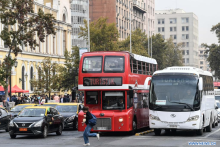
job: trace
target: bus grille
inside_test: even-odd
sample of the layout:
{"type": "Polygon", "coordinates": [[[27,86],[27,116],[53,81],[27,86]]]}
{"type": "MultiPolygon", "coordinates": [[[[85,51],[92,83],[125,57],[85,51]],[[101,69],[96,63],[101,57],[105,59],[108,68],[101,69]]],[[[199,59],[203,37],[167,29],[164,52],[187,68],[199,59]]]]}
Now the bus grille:
{"type": "Polygon", "coordinates": [[[97,118],[97,120],[96,124],[93,128],[93,130],[111,130],[111,118],[97,118]]]}

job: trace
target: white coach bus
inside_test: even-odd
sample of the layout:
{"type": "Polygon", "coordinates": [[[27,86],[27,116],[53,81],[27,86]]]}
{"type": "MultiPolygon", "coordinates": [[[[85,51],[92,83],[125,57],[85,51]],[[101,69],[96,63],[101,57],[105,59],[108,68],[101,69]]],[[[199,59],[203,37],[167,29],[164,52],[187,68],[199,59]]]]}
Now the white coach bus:
{"type": "Polygon", "coordinates": [[[202,135],[205,127],[206,131],[210,132],[217,122],[217,119],[215,115],[215,102],[214,91],[213,78],[211,73],[197,68],[191,67],[169,67],[165,69],[155,72],[152,78],[150,86],[149,105],[149,118],[150,128],[154,129],[155,135],[160,135],[163,128],[166,132],[180,130],[195,130],[198,135],[202,135]]]}

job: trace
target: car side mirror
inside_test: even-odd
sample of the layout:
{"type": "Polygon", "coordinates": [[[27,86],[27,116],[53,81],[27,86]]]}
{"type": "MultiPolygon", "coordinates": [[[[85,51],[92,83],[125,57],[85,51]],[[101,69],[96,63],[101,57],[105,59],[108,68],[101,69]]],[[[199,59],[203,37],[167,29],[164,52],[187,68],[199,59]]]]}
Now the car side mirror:
{"type": "Polygon", "coordinates": [[[215,109],[218,109],[218,106],[216,106],[215,109]]]}
{"type": "Polygon", "coordinates": [[[0,110],[0,116],[2,116],[2,112],[0,110]]]}
{"type": "Polygon", "coordinates": [[[19,115],[15,114],[14,117],[17,117],[19,115]]]}

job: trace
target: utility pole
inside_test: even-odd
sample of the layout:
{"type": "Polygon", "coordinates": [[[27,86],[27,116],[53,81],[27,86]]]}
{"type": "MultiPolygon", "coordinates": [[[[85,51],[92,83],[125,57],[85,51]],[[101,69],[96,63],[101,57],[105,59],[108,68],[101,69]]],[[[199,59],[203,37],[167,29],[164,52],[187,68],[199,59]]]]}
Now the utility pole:
{"type": "Polygon", "coordinates": [[[130,1],[130,53],[132,53],[132,49],[131,38],[131,29],[132,31],[131,25],[131,21],[132,23],[131,18],[132,20],[131,15],[132,10],[131,5],[132,3],[130,1]]]}
{"type": "Polygon", "coordinates": [[[89,12],[90,14],[89,10],[90,0],[88,0],[88,52],[90,52],[90,17],[89,12]]]}

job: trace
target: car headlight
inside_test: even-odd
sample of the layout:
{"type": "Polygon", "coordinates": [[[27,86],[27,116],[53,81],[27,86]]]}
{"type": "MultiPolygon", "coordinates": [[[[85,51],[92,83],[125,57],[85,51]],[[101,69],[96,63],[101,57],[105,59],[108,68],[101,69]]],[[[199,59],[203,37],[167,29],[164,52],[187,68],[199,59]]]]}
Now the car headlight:
{"type": "Polygon", "coordinates": [[[151,114],[150,115],[150,119],[160,121],[160,118],[151,114]]]}
{"type": "Polygon", "coordinates": [[[10,127],[14,127],[14,123],[12,119],[9,124],[10,127]]]}
{"type": "Polygon", "coordinates": [[[34,124],[34,127],[41,127],[43,122],[43,120],[41,120],[37,122],[34,124]]]}
{"type": "Polygon", "coordinates": [[[200,118],[199,117],[197,114],[196,116],[190,117],[188,118],[187,122],[192,121],[196,121],[200,118]]]}
{"type": "Polygon", "coordinates": [[[123,118],[119,118],[119,122],[123,122],[123,118]]]}
{"type": "Polygon", "coordinates": [[[73,116],[72,116],[68,118],[68,122],[70,122],[74,120],[75,116],[74,114],[73,116]]]}

